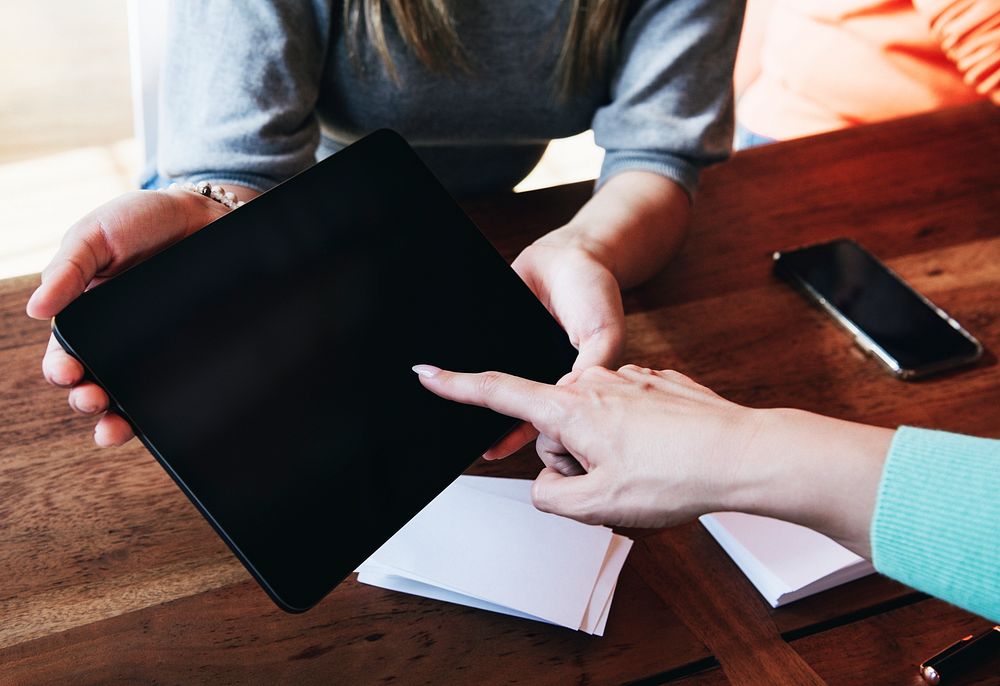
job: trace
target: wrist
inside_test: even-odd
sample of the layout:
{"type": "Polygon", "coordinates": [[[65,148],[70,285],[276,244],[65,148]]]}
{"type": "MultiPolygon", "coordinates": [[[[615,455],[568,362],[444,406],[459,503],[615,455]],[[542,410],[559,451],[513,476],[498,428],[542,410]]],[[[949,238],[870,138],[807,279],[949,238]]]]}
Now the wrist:
{"type": "Polygon", "coordinates": [[[210,198],[179,187],[165,188],[152,191],[167,198],[172,207],[176,210],[181,221],[186,227],[193,228],[200,220],[204,224],[203,218],[210,217],[209,221],[218,215],[225,214],[228,209],[210,198]]]}
{"type": "Polygon", "coordinates": [[[572,221],[567,224],[546,234],[532,244],[538,247],[571,250],[579,252],[602,266],[617,277],[615,266],[615,254],[613,248],[600,238],[584,224],[572,221]]]}
{"type": "Polygon", "coordinates": [[[690,204],[687,193],[671,180],[653,173],[634,171],[626,171],[615,175],[604,184],[564,228],[577,244],[582,245],[614,275],[621,287],[627,289],[642,283],[660,270],[678,250],[686,233],[690,204]]]}
{"type": "Polygon", "coordinates": [[[163,196],[168,198],[186,234],[192,233],[232,210],[238,208],[260,194],[252,188],[227,184],[226,187],[208,182],[195,183],[173,183],[168,187],[154,191],[163,196]]]}
{"type": "Polygon", "coordinates": [[[737,469],[727,504],[731,510],[773,517],[803,525],[825,534],[863,556],[870,556],[869,532],[884,462],[895,430],[835,419],[796,409],[778,408],[753,411],[757,428],[737,469]]]}

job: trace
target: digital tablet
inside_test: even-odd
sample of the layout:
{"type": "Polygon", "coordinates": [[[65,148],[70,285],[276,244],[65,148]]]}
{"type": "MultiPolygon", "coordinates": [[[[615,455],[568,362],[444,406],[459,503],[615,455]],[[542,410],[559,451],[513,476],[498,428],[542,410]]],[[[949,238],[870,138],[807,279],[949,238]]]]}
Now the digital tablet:
{"type": "Polygon", "coordinates": [[[560,327],[398,134],[379,130],[129,270],[83,294],[54,319],[55,336],[111,398],[113,406],[275,602],[289,612],[312,607],[517,422],[493,412],[440,399],[423,388],[410,367],[421,362],[461,371],[499,370],[550,383],[570,370],[576,353],[560,327]]]}

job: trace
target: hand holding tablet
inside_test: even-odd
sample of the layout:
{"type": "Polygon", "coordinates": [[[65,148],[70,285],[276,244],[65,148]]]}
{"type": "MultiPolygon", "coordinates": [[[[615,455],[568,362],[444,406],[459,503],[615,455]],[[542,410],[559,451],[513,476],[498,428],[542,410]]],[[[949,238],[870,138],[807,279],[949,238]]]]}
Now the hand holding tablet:
{"type": "MultiPolygon", "coordinates": [[[[49,320],[89,288],[121,272],[200,229],[226,213],[226,208],[210,199],[185,191],[134,191],[122,195],[90,212],[68,230],[57,253],[42,274],[42,283],[30,298],[26,309],[30,317],[49,320]]],[[[53,335],[42,363],[43,373],[50,383],[68,390],[70,407],[82,414],[99,417],[95,431],[95,442],[103,446],[119,445],[133,437],[132,429],[125,421],[113,413],[104,414],[109,402],[107,395],[100,387],[84,378],[84,371],[80,363],[65,352],[53,335]]]]}
{"type": "Polygon", "coordinates": [[[409,368],[425,358],[462,370],[498,369],[552,384],[569,370],[577,353],[560,327],[398,136],[384,130],[374,134],[76,299],[56,316],[54,332],[151,451],[280,606],[296,612],[314,604],[515,424],[513,420],[485,409],[459,405],[427,394],[409,368]],[[325,541],[331,530],[345,531],[349,534],[336,550],[325,541]]]}

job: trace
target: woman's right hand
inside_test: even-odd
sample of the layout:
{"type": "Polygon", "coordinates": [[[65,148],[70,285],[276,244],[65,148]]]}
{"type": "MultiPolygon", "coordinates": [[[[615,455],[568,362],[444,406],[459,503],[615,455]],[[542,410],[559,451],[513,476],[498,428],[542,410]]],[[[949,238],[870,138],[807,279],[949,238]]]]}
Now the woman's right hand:
{"type": "MultiPolygon", "coordinates": [[[[27,314],[36,319],[51,319],[85,290],[143,260],[210,223],[228,211],[222,204],[189,191],[177,189],[160,191],[135,191],[124,194],[90,212],[67,231],[56,254],[41,274],[41,284],[27,302],[27,314]]],[[[80,363],[64,351],[51,335],[42,363],[43,374],[50,383],[69,390],[68,399],[71,408],[83,414],[98,417],[93,438],[99,446],[121,445],[133,437],[132,429],[124,419],[108,411],[109,397],[97,385],[83,380],[84,371],[80,363]]]]}
{"type": "Polygon", "coordinates": [[[541,433],[536,448],[546,468],[537,477],[532,494],[537,508],[586,522],[632,527],[669,527],[710,511],[724,510],[744,468],[763,413],[731,402],[679,373],[627,365],[616,371],[596,366],[575,373],[555,387],[493,371],[479,374],[455,373],[420,364],[414,368],[425,388],[444,398],[485,407],[529,422],[541,433]]]}
{"type": "Polygon", "coordinates": [[[752,409],[730,402],[678,372],[651,370],[627,364],[616,372],[592,366],[555,387],[496,372],[474,374],[449,372],[425,365],[414,367],[424,387],[444,398],[486,407],[531,423],[541,434],[536,447],[546,467],[535,480],[531,496],[537,508],[586,522],[633,527],[662,527],[675,525],[712,511],[740,511],[783,519],[821,531],[862,556],[870,557],[869,530],[883,465],[894,431],[789,409],[752,409]]]}

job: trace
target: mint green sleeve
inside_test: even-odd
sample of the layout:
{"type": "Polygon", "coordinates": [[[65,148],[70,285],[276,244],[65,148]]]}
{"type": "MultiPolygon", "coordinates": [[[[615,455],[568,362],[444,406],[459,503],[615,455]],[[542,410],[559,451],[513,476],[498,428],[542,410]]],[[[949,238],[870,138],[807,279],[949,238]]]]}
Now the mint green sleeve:
{"type": "Polygon", "coordinates": [[[1000,621],[1000,440],[902,426],[895,434],[885,464],[871,529],[871,540],[874,566],[880,573],[994,621],[1000,621]]]}

